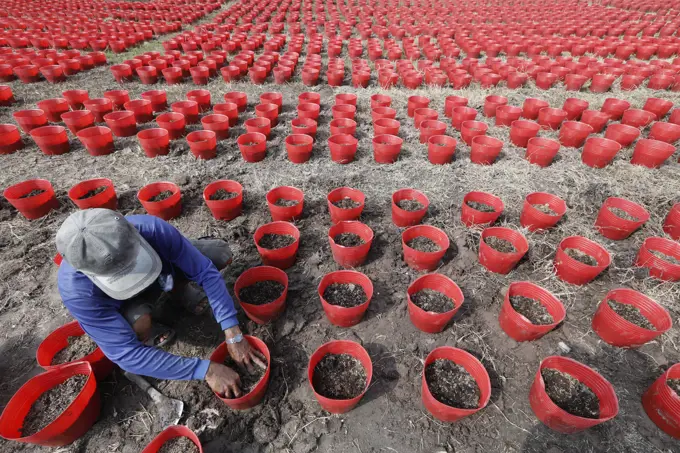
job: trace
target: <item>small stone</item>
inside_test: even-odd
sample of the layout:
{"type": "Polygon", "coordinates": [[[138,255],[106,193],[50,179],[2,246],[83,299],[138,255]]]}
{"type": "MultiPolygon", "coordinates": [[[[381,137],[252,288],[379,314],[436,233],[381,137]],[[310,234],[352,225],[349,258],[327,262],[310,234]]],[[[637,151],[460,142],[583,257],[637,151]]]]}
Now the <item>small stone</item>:
{"type": "Polygon", "coordinates": [[[566,343],[562,342],[558,342],[558,348],[562,353],[566,354],[570,352],[571,350],[571,349],[566,343]]]}

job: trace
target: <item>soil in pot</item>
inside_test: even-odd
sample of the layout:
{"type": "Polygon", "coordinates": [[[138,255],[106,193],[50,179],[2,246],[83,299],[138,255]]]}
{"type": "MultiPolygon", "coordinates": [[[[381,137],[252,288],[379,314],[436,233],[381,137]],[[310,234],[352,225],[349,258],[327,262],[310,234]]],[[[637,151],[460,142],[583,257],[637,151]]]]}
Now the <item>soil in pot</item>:
{"type": "Polygon", "coordinates": [[[464,409],[474,409],[479,407],[480,389],[472,375],[463,367],[447,359],[437,359],[425,367],[425,377],[430,391],[434,398],[438,401],[449,406],[464,409]]]}
{"type": "Polygon", "coordinates": [[[453,300],[444,294],[438,291],[430,289],[424,289],[417,292],[410,296],[412,302],[424,311],[438,313],[445,313],[453,310],[455,306],[453,300]]]}
{"type": "Polygon", "coordinates": [[[437,252],[442,249],[438,244],[431,239],[424,236],[418,236],[407,242],[407,246],[415,250],[430,253],[437,252]]]}
{"type": "Polygon", "coordinates": [[[616,312],[620,316],[632,323],[642,328],[650,330],[656,330],[655,326],[644,316],[638,308],[632,305],[621,303],[615,300],[608,300],[607,302],[610,308],[616,312]]]}
{"type": "Polygon", "coordinates": [[[608,209],[616,216],[621,218],[625,220],[636,222],[640,220],[638,218],[633,216],[627,212],[622,209],[613,207],[609,207],[608,209]]]}
{"type": "Polygon", "coordinates": [[[88,378],[86,375],[77,375],[70,378],[63,383],[42,394],[33,404],[26,417],[22,429],[22,437],[26,437],[34,434],[42,430],[64,412],[82,390],[86,383],[88,378]]]}
{"type": "Polygon", "coordinates": [[[403,210],[412,212],[421,210],[425,208],[423,204],[418,201],[414,199],[405,199],[397,202],[397,206],[403,210]]]}
{"type": "Polygon", "coordinates": [[[39,195],[45,192],[45,190],[41,189],[33,189],[32,191],[27,194],[23,195],[20,197],[18,198],[27,198],[39,195]]]}
{"type": "Polygon", "coordinates": [[[672,264],[679,265],[680,265],[680,260],[679,260],[673,256],[669,255],[657,250],[650,250],[651,253],[657,257],[666,261],[672,264]]]}
{"type": "Polygon", "coordinates": [[[516,249],[513,244],[509,241],[498,237],[490,236],[484,239],[484,240],[487,245],[500,252],[505,253],[515,253],[516,249]]]}
{"type": "Polygon", "coordinates": [[[350,399],[360,395],[365,390],[367,379],[366,372],[360,361],[354,357],[348,354],[327,354],[315,366],[312,385],[318,394],[327,398],[338,399],[350,399]]]}
{"type": "Polygon", "coordinates": [[[199,451],[193,441],[186,437],[180,436],[181,437],[176,437],[164,443],[158,451],[160,453],[198,453],[199,451]]]}
{"type": "Polygon", "coordinates": [[[148,201],[153,202],[157,202],[162,201],[168,198],[173,195],[172,191],[167,190],[161,192],[154,196],[149,199],[148,201]]]}
{"type": "Polygon", "coordinates": [[[57,353],[52,360],[51,365],[57,365],[71,362],[77,359],[80,359],[90,354],[96,350],[97,345],[87,334],[80,336],[72,336],[67,338],[68,346],[57,353]]]}
{"type": "Polygon", "coordinates": [[[366,302],[367,296],[362,286],[351,283],[332,283],[324,291],[323,297],[329,304],[349,308],[358,306],[363,304],[366,302]]]}
{"type": "Polygon", "coordinates": [[[568,256],[584,264],[591,266],[597,266],[597,260],[593,257],[584,252],[577,249],[572,248],[568,248],[563,251],[568,255],[568,256]]]}
{"type": "Polygon", "coordinates": [[[280,198],[276,200],[275,205],[281,207],[291,207],[295,206],[299,204],[299,201],[295,200],[288,199],[282,198],[280,198]]]}
{"type": "Polygon", "coordinates": [[[352,233],[343,233],[336,235],[333,239],[336,244],[345,247],[356,247],[365,244],[365,242],[359,235],[352,233]]]}
{"type": "Polygon", "coordinates": [[[669,387],[679,396],[680,396],[680,379],[668,379],[666,382],[669,387]]]}
{"type": "Polygon", "coordinates": [[[241,383],[239,387],[244,395],[248,393],[261,381],[267,370],[255,365],[253,367],[253,373],[249,373],[245,367],[238,364],[228,355],[224,360],[224,364],[238,373],[241,383]]]}
{"type": "Polygon", "coordinates": [[[90,198],[99,194],[100,193],[104,192],[107,188],[107,186],[100,186],[77,198],[80,200],[90,198]]]}
{"type": "Polygon", "coordinates": [[[262,305],[270,303],[279,298],[285,290],[285,286],[278,281],[270,280],[265,280],[263,281],[259,281],[253,284],[243,288],[239,292],[239,297],[244,303],[255,305],[262,305]]]}
{"type": "Polygon", "coordinates": [[[567,412],[573,415],[586,418],[595,419],[599,418],[599,400],[592,390],[575,378],[568,374],[551,368],[545,368],[540,371],[545,384],[545,389],[547,394],[556,405],[567,412]]]}
{"type": "Polygon", "coordinates": [[[554,210],[552,210],[548,204],[533,204],[532,206],[541,212],[547,215],[554,216],[558,215],[557,214],[554,210]]]}
{"type": "Polygon", "coordinates": [[[481,212],[495,212],[495,209],[491,206],[487,204],[474,201],[467,201],[466,204],[471,208],[481,212]]]}
{"type": "Polygon", "coordinates": [[[295,242],[295,238],[291,235],[283,235],[279,234],[267,233],[260,239],[258,244],[263,248],[271,250],[280,249],[291,245],[295,242]]]}
{"type": "Polygon", "coordinates": [[[212,201],[227,200],[232,199],[238,196],[238,192],[231,192],[221,188],[216,191],[210,196],[210,200],[212,201]]]}
{"type": "Polygon", "coordinates": [[[362,205],[361,204],[354,200],[348,197],[346,197],[333,203],[335,206],[341,209],[353,209],[358,207],[362,205]]]}
{"type": "Polygon", "coordinates": [[[541,304],[538,300],[521,296],[512,296],[510,299],[510,304],[514,310],[528,319],[533,325],[548,325],[553,323],[554,319],[550,314],[544,305],[541,304]]]}

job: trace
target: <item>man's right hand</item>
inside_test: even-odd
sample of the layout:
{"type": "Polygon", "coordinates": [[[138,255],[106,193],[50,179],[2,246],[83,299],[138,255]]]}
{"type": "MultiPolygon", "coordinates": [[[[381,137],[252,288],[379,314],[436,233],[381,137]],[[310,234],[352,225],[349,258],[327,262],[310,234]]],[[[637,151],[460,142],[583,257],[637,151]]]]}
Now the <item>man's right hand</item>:
{"type": "Polygon", "coordinates": [[[219,395],[225,398],[237,398],[243,395],[240,387],[241,383],[238,373],[225,365],[212,361],[206,374],[205,380],[212,390],[219,395]]]}

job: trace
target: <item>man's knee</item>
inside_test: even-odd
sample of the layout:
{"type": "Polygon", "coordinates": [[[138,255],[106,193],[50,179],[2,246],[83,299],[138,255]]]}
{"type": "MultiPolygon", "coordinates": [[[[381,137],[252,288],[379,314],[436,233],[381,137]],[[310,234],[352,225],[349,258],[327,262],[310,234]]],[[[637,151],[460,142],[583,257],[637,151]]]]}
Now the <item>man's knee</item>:
{"type": "Polygon", "coordinates": [[[152,320],[151,315],[147,313],[140,316],[137,319],[132,325],[132,327],[137,336],[140,341],[145,342],[150,336],[152,328],[152,320]]]}
{"type": "Polygon", "coordinates": [[[232,253],[228,244],[225,240],[218,238],[202,238],[190,241],[194,246],[216,266],[219,271],[227,267],[232,261],[232,253]]]}

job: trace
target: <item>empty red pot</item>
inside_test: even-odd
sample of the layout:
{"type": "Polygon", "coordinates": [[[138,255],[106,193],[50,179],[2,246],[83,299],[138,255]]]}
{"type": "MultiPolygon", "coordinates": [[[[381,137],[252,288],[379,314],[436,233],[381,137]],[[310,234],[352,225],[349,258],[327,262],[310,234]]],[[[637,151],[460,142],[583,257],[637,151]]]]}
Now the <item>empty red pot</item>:
{"type": "Polygon", "coordinates": [[[672,144],[679,140],[680,140],[680,125],[675,124],[671,123],[661,122],[655,122],[651,127],[648,138],[661,141],[667,143],[672,144]]]}
{"type": "Polygon", "coordinates": [[[558,130],[563,122],[567,116],[567,112],[561,109],[552,108],[546,107],[539,111],[538,119],[538,123],[546,129],[558,130]]]}
{"type": "Polygon", "coordinates": [[[65,128],[61,126],[43,126],[31,130],[30,135],[44,154],[49,155],[59,155],[70,151],[70,143],[65,128]]]}
{"type": "Polygon", "coordinates": [[[416,279],[407,289],[407,296],[409,316],[415,327],[424,332],[431,333],[437,333],[442,331],[451,320],[463,304],[464,300],[464,296],[461,290],[456,283],[444,275],[438,274],[427,274],[416,279]],[[448,297],[453,301],[453,309],[444,313],[438,313],[426,311],[414,304],[411,298],[413,295],[425,289],[433,290],[442,293],[448,297]]]}
{"type": "Polygon", "coordinates": [[[278,109],[277,105],[273,104],[260,104],[255,107],[255,111],[256,117],[261,118],[266,118],[271,122],[271,127],[275,127],[278,122],[278,109]]]}
{"type": "Polygon", "coordinates": [[[320,110],[319,104],[311,103],[304,103],[298,105],[297,110],[299,118],[309,118],[315,120],[318,118],[320,110]]]}
{"type": "Polygon", "coordinates": [[[137,131],[137,126],[134,112],[130,111],[117,111],[106,114],[104,117],[105,122],[112,132],[117,137],[128,137],[136,135],[137,131]]]}
{"type": "Polygon", "coordinates": [[[463,122],[467,121],[471,121],[475,120],[478,112],[474,109],[469,107],[464,107],[460,106],[458,107],[454,107],[452,111],[452,125],[455,129],[460,131],[463,122]]]}
{"type": "Polygon", "coordinates": [[[424,108],[428,108],[430,103],[430,99],[426,97],[420,96],[410,96],[407,101],[407,113],[409,117],[414,117],[415,111],[417,109],[424,108]]]}
{"type": "Polygon", "coordinates": [[[303,134],[294,134],[286,137],[285,142],[288,158],[291,162],[300,164],[308,161],[312,155],[313,145],[313,139],[311,136],[303,134]]]}
{"type": "Polygon", "coordinates": [[[21,82],[25,84],[34,83],[40,81],[41,75],[37,66],[33,65],[22,65],[13,67],[14,74],[18,77],[21,82]]]}
{"type": "Polygon", "coordinates": [[[365,202],[365,195],[360,191],[346,187],[343,187],[332,190],[327,196],[328,206],[332,222],[336,223],[344,221],[348,221],[355,220],[359,218],[363,210],[365,202]],[[360,205],[353,208],[345,209],[339,207],[334,204],[346,198],[349,198],[360,205]]]}
{"type": "Polygon", "coordinates": [[[356,111],[356,107],[352,105],[348,104],[341,104],[332,106],[332,113],[333,119],[338,119],[342,118],[349,119],[353,120],[355,116],[356,111]]]}
{"type": "Polygon", "coordinates": [[[37,106],[40,110],[44,111],[48,121],[53,122],[61,122],[61,115],[66,112],[70,111],[70,107],[66,99],[60,98],[56,98],[54,99],[49,99],[37,102],[37,106]]]}
{"type": "Polygon", "coordinates": [[[24,146],[21,136],[17,127],[11,124],[0,124],[0,155],[13,153],[23,148],[24,146]]]}
{"type": "Polygon", "coordinates": [[[387,95],[375,94],[370,97],[371,103],[371,109],[373,109],[377,107],[390,107],[391,105],[391,97],[387,95]]]}
{"type": "Polygon", "coordinates": [[[167,442],[178,437],[185,437],[190,439],[198,449],[198,453],[203,453],[203,449],[199,440],[195,433],[185,426],[170,426],[165,429],[148,444],[142,452],[143,453],[158,453],[167,442]]]}
{"type": "Polygon", "coordinates": [[[509,135],[513,144],[520,147],[526,148],[530,139],[536,137],[540,129],[540,125],[532,121],[521,120],[512,121],[509,135]]]}
{"type": "Polygon", "coordinates": [[[416,225],[420,223],[427,212],[429,205],[429,200],[424,193],[414,189],[400,189],[393,193],[392,198],[392,220],[395,225],[399,227],[406,227],[416,225]],[[399,207],[398,203],[403,200],[415,200],[421,204],[423,208],[416,211],[408,211],[399,207]]]}
{"type": "Polygon", "coordinates": [[[348,412],[357,405],[369,387],[371,382],[373,368],[371,359],[366,350],[359,344],[355,342],[346,340],[336,340],[327,343],[319,347],[311,356],[308,366],[308,379],[317,400],[323,409],[330,413],[338,414],[348,412]],[[317,393],[313,386],[313,378],[315,367],[325,356],[330,354],[348,354],[360,361],[366,373],[366,389],[359,395],[350,399],[333,399],[324,397],[317,393]]]}
{"type": "Polygon", "coordinates": [[[649,418],[662,430],[669,435],[675,438],[680,438],[680,397],[668,384],[668,379],[676,379],[680,378],[680,364],[673,365],[656,380],[642,396],[642,405],[649,418]]]}
{"type": "Polygon", "coordinates": [[[171,110],[174,112],[184,114],[185,124],[195,124],[199,122],[199,106],[197,102],[192,100],[185,100],[176,102],[171,105],[171,110]]]}
{"type": "Polygon", "coordinates": [[[303,134],[310,136],[313,140],[316,137],[317,127],[316,121],[310,118],[296,118],[291,121],[291,127],[294,135],[303,134]]]}
{"type": "Polygon", "coordinates": [[[357,149],[358,141],[356,138],[348,134],[340,134],[331,136],[328,140],[328,143],[330,150],[332,160],[337,163],[342,164],[347,164],[353,161],[355,157],[357,149]]]}
{"type": "Polygon", "coordinates": [[[663,227],[664,232],[670,236],[675,240],[678,240],[680,237],[680,203],[676,203],[670,210],[665,219],[663,227]]]}
{"type": "Polygon", "coordinates": [[[545,167],[549,166],[560,149],[560,144],[556,141],[549,139],[538,137],[533,137],[528,142],[525,157],[530,163],[545,167]]]}
{"type": "Polygon", "coordinates": [[[570,358],[557,356],[549,356],[542,361],[537,372],[529,394],[529,399],[532,410],[540,421],[550,428],[561,433],[568,434],[576,433],[609,420],[618,415],[618,401],[613,386],[607,380],[594,370],[570,358]],[[585,418],[570,414],[555,404],[545,391],[545,383],[540,372],[545,368],[551,368],[570,375],[588,387],[597,397],[600,403],[600,417],[596,419],[585,418]]]}
{"type": "Polygon", "coordinates": [[[132,81],[133,76],[132,75],[132,67],[127,64],[119,64],[110,66],[110,70],[115,80],[119,83],[123,83],[132,81]]]}
{"type": "Polygon", "coordinates": [[[125,110],[130,111],[134,113],[136,123],[141,124],[149,122],[154,120],[152,105],[150,100],[144,99],[138,99],[136,100],[132,100],[124,104],[125,110]]]}
{"type": "Polygon", "coordinates": [[[680,243],[661,237],[648,237],[641,246],[635,261],[636,266],[648,268],[650,276],[662,280],[674,282],[680,280],[680,265],[674,263],[680,261],[680,243]],[[662,255],[674,258],[675,262],[668,259],[663,259],[652,252],[656,252],[662,255]]]}
{"type": "Polygon", "coordinates": [[[301,190],[294,187],[286,186],[281,186],[270,190],[266,195],[267,202],[273,221],[292,221],[301,217],[304,205],[304,194],[301,190]],[[280,199],[290,200],[298,202],[297,204],[292,206],[279,206],[275,203],[280,199]]]}
{"type": "Polygon", "coordinates": [[[284,271],[278,268],[270,266],[259,266],[247,270],[238,277],[234,285],[234,293],[239,303],[248,317],[256,323],[261,325],[266,324],[279,316],[284,311],[288,288],[288,276],[284,271]],[[250,304],[243,301],[240,297],[240,290],[261,281],[276,281],[285,287],[282,293],[276,300],[269,303],[258,305],[250,304]]]}
{"type": "Polygon", "coordinates": [[[113,110],[123,110],[125,103],[130,101],[129,92],[126,90],[109,90],[104,93],[104,97],[111,100],[113,104],[113,110]]]}
{"type": "Polygon", "coordinates": [[[445,116],[451,118],[453,114],[453,109],[456,107],[466,107],[468,104],[468,98],[452,95],[445,98],[445,116]]]}
{"type": "Polygon", "coordinates": [[[251,118],[245,121],[244,125],[248,133],[260,133],[264,135],[268,140],[271,133],[271,122],[268,118],[260,117],[255,118],[251,118]]]}
{"type": "Polygon", "coordinates": [[[153,66],[141,66],[135,70],[142,84],[148,85],[157,83],[158,79],[158,72],[159,72],[157,68],[153,66]]]}
{"type": "Polygon", "coordinates": [[[638,128],[628,125],[617,123],[618,124],[613,124],[607,127],[605,134],[605,138],[618,142],[623,147],[629,147],[640,135],[640,131],[638,128]]]}
{"type": "Polygon", "coordinates": [[[14,103],[15,101],[13,93],[11,87],[4,85],[0,85],[0,106],[8,106],[14,103]]]}
{"type": "Polygon", "coordinates": [[[506,97],[497,95],[490,95],[485,98],[484,109],[484,115],[489,118],[495,117],[497,108],[504,105],[508,104],[508,100],[506,97]]]}
{"type": "Polygon", "coordinates": [[[302,92],[298,97],[298,104],[313,103],[319,105],[320,105],[321,94],[314,92],[302,92]]]}
{"type": "Polygon", "coordinates": [[[588,77],[578,74],[566,74],[564,82],[565,82],[565,89],[569,91],[579,91],[588,80],[588,77]]]}
{"type": "Polygon", "coordinates": [[[45,112],[39,109],[35,109],[31,110],[21,110],[13,113],[13,117],[18,124],[25,133],[30,133],[31,130],[47,125],[48,121],[45,112]]]}
{"type": "Polygon", "coordinates": [[[141,146],[147,157],[152,158],[161,155],[167,155],[169,151],[169,144],[170,138],[168,130],[161,128],[153,128],[140,131],[137,136],[141,146]]]}
{"type": "Polygon", "coordinates": [[[594,110],[584,110],[581,115],[581,122],[590,125],[593,129],[593,133],[600,133],[604,128],[611,116],[608,113],[594,110]]]}
{"type": "Polygon", "coordinates": [[[622,117],[624,112],[630,108],[630,103],[627,101],[615,98],[606,98],[601,108],[602,112],[609,114],[611,120],[616,121],[620,120],[622,117]]]}
{"type": "Polygon", "coordinates": [[[59,202],[56,197],[53,187],[49,181],[42,179],[33,179],[24,181],[6,188],[2,194],[7,200],[13,206],[25,217],[30,220],[37,219],[46,215],[50,211],[59,207],[59,202]],[[43,192],[33,196],[27,197],[33,190],[43,190],[43,192]]]}
{"type": "Polygon", "coordinates": [[[184,73],[181,67],[169,67],[168,68],[162,69],[161,72],[165,80],[168,85],[181,84],[184,79],[184,73]]]}
{"type": "Polygon", "coordinates": [[[521,226],[533,232],[546,230],[556,225],[566,212],[567,207],[565,201],[551,193],[535,192],[528,195],[525,199],[522,212],[520,216],[520,222],[521,226]],[[536,205],[547,205],[555,214],[548,214],[536,208],[536,205]]]}
{"type": "Polygon", "coordinates": [[[241,184],[235,181],[229,180],[219,180],[207,185],[203,192],[203,197],[206,204],[215,218],[219,220],[229,221],[241,215],[242,211],[243,197],[243,188],[241,184]],[[237,194],[235,197],[224,200],[211,200],[212,195],[220,189],[237,194]]]}
{"type": "MultiPolygon", "coordinates": [[[[421,124],[425,121],[431,120],[433,121],[438,119],[438,112],[435,110],[427,108],[421,108],[415,110],[414,115],[414,123],[416,128],[420,130],[421,124]]],[[[376,118],[374,115],[373,117],[374,121],[376,118]]],[[[393,119],[395,116],[389,116],[393,119]]],[[[386,109],[385,107],[380,109],[386,109]]],[[[378,109],[374,109],[374,111],[378,109]]]]}
{"type": "Polygon", "coordinates": [[[264,264],[269,266],[273,266],[282,269],[286,269],[292,266],[295,262],[299,246],[300,234],[298,229],[291,222],[277,221],[260,226],[256,231],[254,235],[254,240],[258,251],[264,264]],[[272,250],[261,247],[259,242],[265,234],[289,235],[294,237],[295,242],[283,248],[272,250]]]}
{"type": "Polygon", "coordinates": [[[85,109],[91,111],[95,118],[95,122],[101,123],[104,122],[104,115],[113,111],[113,104],[111,100],[107,98],[98,98],[94,99],[88,99],[83,102],[85,109]]]}
{"type": "Polygon", "coordinates": [[[499,105],[495,112],[495,126],[511,126],[512,123],[520,118],[522,111],[522,109],[518,107],[507,105],[499,105]]]}
{"type": "Polygon", "coordinates": [[[566,311],[562,303],[550,292],[541,287],[530,282],[523,282],[512,282],[505,294],[504,300],[499,315],[499,322],[500,326],[506,334],[518,342],[535,340],[543,336],[554,329],[565,319],[566,311]],[[516,311],[510,302],[510,297],[519,296],[534,299],[544,306],[547,311],[553,318],[553,323],[544,325],[539,325],[531,323],[526,317],[516,311]]]}
{"type": "Polygon", "coordinates": [[[466,121],[462,123],[460,131],[461,131],[461,137],[465,143],[471,147],[473,138],[479,136],[484,136],[489,127],[486,123],[478,121],[466,121]]]}
{"type": "Polygon", "coordinates": [[[580,236],[572,236],[564,239],[559,244],[554,261],[554,265],[557,277],[564,281],[576,285],[583,285],[590,282],[609,266],[611,262],[611,257],[605,248],[595,242],[580,236]],[[588,255],[593,258],[598,263],[593,266],[583,263],[568,255],[565,251],[567,249],[575,249],[588,255]]]}
{"type": "Polygon", "coordinates": [[[397,136],[399,131],[400,125],[399,121],[394,119],[386,118],[379,118],[373,122],[374,136],[383,135],[392,135],[397,136]]]}
{"type": "Polygon", "coordinates": [[[485,228],[481,236],[479,248],[479,260],[482,265],[490,271],[495,273],[506,274],[512,270],[528,250],[528,242],[522,234],[512,229],[500,227],[485,228]],[[515,252],[508,253],[499,251],[486,244],[485,239],[490,237],[496,237],[510,242],[515,247],[515,252]]]}
{"type": "Polygon", "coordinates": [[[583,163],[594,168],[603,168],[609,164],[620,150],[622,145],[617,142],[606,138],[592,137],[586,141],[581,155],[583,163]]]}
{"type": "Polygon", "coordinates": [[[113,183],[110,179],[102,178],[97,178],[83,181],[75,185],[69,190],[68,195],[72,202],[80,209],[101,208],[116,210],[118,205],[117,197],[113,183]],[[87,198],[81,198],[89,192],[101,187],[106,187],[103,191],[87,198]]]}
{"type": "Polygon", "coordinates": [[[441,165],[450,163],[453,159],[456,149],[457,141],[451,137],[444,135],[433,135],[428,140],[428,158],[431,164],[441,165]]]}
{"type": "Polygon", "coordinates": [[[539,113],[541,109],[549,107],[549,103],[543,100],[535,98],[526,98],[523,104],[522,116],[527,119],[532,120],[538,119],[539,113]]]}
{"type": "Polygon", "coordinates": [[[590,87],[590,91],[594,93],[603,93],[608,91],[611,87],[616,78],[615,76],[608,74],[594,74],[592,78],[590,87]]]}
{"type": "Polygon", "coordinates": [[[187,141],[193,155],[198,159],[211,159],[216,157],[217,147],[217,137],[215,132],[211,130],[203,130],[199,131],[193,131],[187,135],[187,141]]]}
{"type": "Polygon", "coordinates": [[[637,165],[641,165],[650,168],[658,168],[670,157],[675,153],[676,148],[672,145],[658,140],[646,139],[642,139],[637,142],[635,147],[631,161],[632,164],[637,165]]]}
{"type": "Polygon", "coordinates": [[[643,110],[651,112],[655,115],[655,120],[659,121],[666,116],[673,106],[673,102],[665,99],[650,97],[646,101],[643,107],[643,110]]]}
{"type": "Polygon", "coordinates": [[[418,225],[406,229],[402,234],[402,244],[404,260],[409,267],[418,271],[425,271],[430,272],[436,269],[449,247],[450,243],[449,239],[445,232],[435,227],[428,225],[418,225]],[[411,248],[407,244],[413,239],[420,236],[426,237],[436,243],[441,249],[434,252],[425,252],[411,248]]]}
{"type": "Polygon", "coordinates": [[[489,193],[483,192],[477,192],[473,191],[464,196],[461,208],[461,220],[467,227],[489,225],[496,221],[504,209],[504,205],[501,199],[489,193]],[[480,211],[469,206],[467,202],[475,202],[488,205],[494,209],[493,213],[480,211]]]}
{"type": "Polygon", "coordinates": [[[74,90],[67,90],[62,92],[62,96],[66,99],[69,105],[72,110],[79,110],[84,108],[83,102],[89,98],[88,90],[80,90],[76,89],[74,90]]]}
{"type": "MultiPolygon", "coordinates": [[[[374,123],[380,119],[390,119],[394,120],[396,117],[396,110],[390,107],[376,107],[371,109],[371,116],[374,123]]],[[[424,110],[429,110],[428,108],[424,110]]]]}
{"type": "Polygon", "coordinates": [[[243,158],[246,162],[250,162],[252,163],[261,161],[265,158],[266,154],[267,138],[264,134],[256,132],[250,132],[240,136],[237,140],[238,145],[243,158]]]}
{"type": "Polygon", "coordinates": [[[114,151],[113,138],[112,132],[108,127],[100,126],[94,126],[89,128],[81,129],[77,134],[78,138],[86,148],[90,155],[95,156],[107,155],[114,151]]]}
{"type": "Polygon", "coordinates": [[[260,95],[260,100],[261,104],[273,104],[277,106],[279,114],[281,113],[283,104],[283,95],[278,92],[267,92],[260,95]]]}
{"type": "Polygon", "coordinates": [[[503,145],[502,141],[493,137],[489,137],[484,135],[473,136],[472,142],[470,158],[473,163],[483,165],[490,165],[495,162],[502,149],[503,145]]]}
{"type": "Polygon", "coordinates": [[[643,128],[649,125],[653,121],[655,120],[655,115],[652,113],[644,110],[638,109],[627,109],[623,114],[621,121],[621,123],[638,128],[643,128]]]}
{"type": "Polygon", "coordinates": [[[580,148],[585,142],[588,136],[593,132],[593,128],[588,124],[576,121],[565,121],[560,128],[559,137],[561,145],[567,147],[580,148]]]}
{"type": "Polygon", "coordinates": [[[610,197],[602,205],[595,223],[595,227],[604,237],[614,240],[621,240],[627,238],[650,218],[650,215],[646,209],[640,205],[628,200],[622,198],[610,197]],[[619,209],[625,212],[638,220],[631,220],[620,217],[610,210],[614,208],[619,209]]]}
{"type": "Polygon", "coordinates": [[[224,95],[224,100],[228,103],[232,103],[236,104],[240,113],[244,112],[247,107],[247,94],[243,92],[233,91],[234,92],[229,92],[224,95]]]}
{"type": "Polygon", "coordinates": [[[319,284],[318,291],[322,306],[331,324],[341,327],[350,327],[359,323],[367,310],[374,291],[372,282],[367,276],[359,272],[348,270],[342,270],[329,273],[324,276],[319,284]],[[324,298],[324,293],[327,287],[334,283],[341,284],[352,284],[361,286],[367,296],[366,300],[363,304],[353,307],[344,307],[328,303],[324,298]]]}
{"type": "Polygon", "coordinates": [[[373,138],[372,143],[373,141],[374,158],[377,163],[389,164],[393,163],[397,160],[400,153],[403,140],[397,136],[389,135],[378,135],[373,138]]]}
{"type": "Polygon", "coordinates": [[[145,209],[150,214],[161,218],[164,220],[169,220],[179,216],[182,212],[181,193],[180,188],[173,183],[167,182],[155,182],[142,187],[138,192],[137,197],[140,201],[145,209]],[[150,201],[150,199],[165,191],[169,191],[173,194],[166,199],[159,201],[150,201]]]}
{"type": "Polygon", "coordinates": [[[491,398],[491,385],[489,375],[485,368],[479,360],[471,354],[461,349],[455,348],[448,346],[443,346],[435,348],[425,359],[421,383],[422,401],[424,406],[431,415],[438,420],[445,422],[454,422],[471,415],[486,407],[491,398]],[[425,375],[425,368],[434,361],[441,359],[449,360],[462,367],[473,377],[480,391],[479,406],[474,409],[466,409],[449,406],[436,400],[429,390],[425,375]]]}
{"type": "Polygon", "coordinates": [[[160,114],[156,119],[156,122],[160,128],[165,129],[168,133],[168,140],[174,140],[184,136],[186,123],[183,113],[171,112],[160,114]]]}
{"type": "Polygon", "coordinates": [[[374,235],[370,227],[360,222],[354,221],[342,221],[333,225],[330,229],[328,234],[330,245],[334,260],[341,266],[347,268],[352,268],[361,266],[366,259],[370,250],[374,235]],[[354,247],[347,247],[337,244],[334,239],[338,234],[349,233],[358,235],[365,243],[354,247]]]}
{"type": "Polygon", "coordinates": [[[160,112],[166,110],[168,106],[167,103],[167,94],[165,90],[152,90],[141,93],[141,98],[150,101],[153,112],[160,112]]]}

